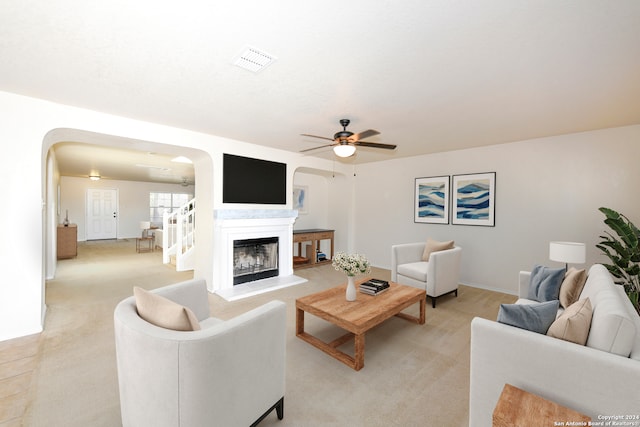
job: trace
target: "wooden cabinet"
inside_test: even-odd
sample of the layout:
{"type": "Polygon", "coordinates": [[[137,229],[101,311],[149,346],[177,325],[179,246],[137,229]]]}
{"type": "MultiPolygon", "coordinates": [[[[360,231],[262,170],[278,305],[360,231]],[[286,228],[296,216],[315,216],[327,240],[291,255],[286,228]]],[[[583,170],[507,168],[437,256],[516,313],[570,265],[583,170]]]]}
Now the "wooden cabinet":
{"type": "Polygon", "coordinates": [[[297,247],[297,256],[294,256],[294,268],[301,268],[319,265],[331,262],[334,250],[334,230],[318,229],[308,229],[304,230],[293,230],[293,242],[297,247]],[[330,250],[325,259],[319,261],[316,254],[320,251],[320,244],[322,240],[330,240],[330,250]],[[305,249],[303,252],[303,245],[305,245],[305,249]]]}
{"type": "Polygon", "coordinates": [[[57,228],[57,259],[63,259],[75,257],[77,256],[77,227],[75,224],[71,224],[67,227],[60,225],[57,228]]]}

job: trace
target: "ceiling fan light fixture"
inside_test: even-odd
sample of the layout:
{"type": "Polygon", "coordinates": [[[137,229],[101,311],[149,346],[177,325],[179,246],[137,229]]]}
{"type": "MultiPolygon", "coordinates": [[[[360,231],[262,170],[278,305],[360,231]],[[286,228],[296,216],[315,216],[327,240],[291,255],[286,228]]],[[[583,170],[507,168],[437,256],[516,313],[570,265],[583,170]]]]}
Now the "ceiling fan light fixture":
{"type": "Polygon", "coordinates": [[[334,153],[339,157],[345,158],[353,155],[356,151],[356,146],[372,148],[392,150],[396,148],[396,144],[387,144],[365,141],[363,140],[381,133],[372,129],[366,130],[357,134],[347,131],[346,128],[351,121],[347,119],[341,119],[340,123],[344,129],[334,134],[333,138],[308,134],[300,134],[303,136],[317,138],[333,142],[331,144],[327,144],[317,147],[302,150],[299,152],[305,152],[321,148],[329,147],[333,147],[334,153]]]}
{"type": "Polygon", "coordinates": [[[346,144],[342,144],[334,146],[333,150],[335,154],[339,157],[343,157],[344,158],[352,156],[355,152],[356,151],[356,147],[352,145],[346,144]]]}

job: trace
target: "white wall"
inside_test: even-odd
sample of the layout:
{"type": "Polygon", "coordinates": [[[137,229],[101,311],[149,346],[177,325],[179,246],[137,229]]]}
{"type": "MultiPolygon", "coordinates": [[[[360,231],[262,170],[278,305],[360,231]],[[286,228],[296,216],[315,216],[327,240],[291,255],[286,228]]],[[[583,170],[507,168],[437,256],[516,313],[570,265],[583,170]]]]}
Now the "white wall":
{"type": "MultiPolygon", "coordinates": [[[[293,182],[295,186],[303,186],[307,188],[305,207],[305,213],[300,212],[294,224],[294,230],[313,229],[331,229],[335,230],[335,226],[329,218],[330,214],[329,180],[333,179],[332,177],[322,173],[304,172],[296,171],[293,182]]],[[[331,248],[329,240],[324,240],[320,242],[320,250],[331,257],[331,248]]],[[[297,249],[297,245],[294,246],[294,255],[298,255],[297,249]]],[[[334,233],[334,237],[339,234],[344,232],[341,231],[334,233]]],[[[335,237],[334,240],[334,252],[336,251],[335,246],[335,237]]]]}
{"type": "MultiPolygon", "coordinates": [[[[51,230],[56,229],[57,224],[61,222],[59,218],[59,199],[61,190],[59,185],[60,181],[60,176],[57,162],[55,152],[49,151],[46,161],[46,180],[51,184],[47,186],[46,203],[47,208],[45,215],[46,227],[51,230]]],[[[54,277],[56,268],[56,261],[54,255],[57,251],[57,237],[56,233],[47,233],[45,238],[46,242],[45,254],[48,253],[53,255],[45,258],[46,277],[49,279],[54,277]]],[[[44,288],[43,290],[43,298],[44,296],[44,288]]]]}
{"type": "Polygon", "coordinates": [[[88,189],[118,189],[118,203],[119,211],[117,225],[117,238],[130,238],[140,236],[139,222],[149,218],[149,192],[165,192],[194,194],[194,186],[183,186],[179,184],[167,184],[113,180],[90,181],[88,178],[68,177],[63,176],[60,181],[61,193],[61,219],[63,219],[68,209],[70,222],[78,225],[78,241],[86,241],[86,197],[88,189]]]}
{"type": "Polygon", "coordinates": [[[561,266],[548,260],[548,243],[553,240],[586,242],[587,248],[587,265],[607,261],[595,246],[606,227],[603,222],[604,217],[597,209],[602,206],[610,207],[628,216],[635,224],[640,224],[640,199],[637,195],[640,182],[640,125],[560,136],[369,164],[359,166],[355,184],[355,248],[369,257],[375,266],[390,268],[390,248],[392,244],[426,240],[427,236],[439,240],[454,239],[463,249],[461,282],[516,294],[518,271],[531,269],[534,264],[561,266]],[[413,223],[414,178],[496,171],[496,227],[485,227],[413,223]]]}
{"type": "Polygon", "coordinates": [[[329,208],[328,201],[329,199],[327,178],[321,175],[301,172],[296,172],[294,176],[294,186],[303,186],[307,188],[306,201],[305,205],[307,213],[300,213],[294,224],[294,230],[308,229],[313,228],[331,228],[328,219],[328,214],[329,208]]]}

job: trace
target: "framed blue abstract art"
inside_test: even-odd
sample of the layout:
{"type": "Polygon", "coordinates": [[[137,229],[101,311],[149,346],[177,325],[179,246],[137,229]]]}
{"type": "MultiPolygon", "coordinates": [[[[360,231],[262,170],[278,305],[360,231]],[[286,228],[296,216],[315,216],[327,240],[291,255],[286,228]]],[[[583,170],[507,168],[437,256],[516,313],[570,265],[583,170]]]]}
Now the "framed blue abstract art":
{"type": "Polygon", "coordinates": [[[308,186],[295,186],[294,184],[293,191],[293,209],[297,209],[299,214],[308,214],[308,204],[307,200],[308,196],[308,186]]]}
{"type": "Polygon", "coordinates": [[[438,177],[433,177],[415,178],[414,222],[421,223],[426,223],[449,224],[449,202],[450,176],[440,176],[438,177]]]}
{"type": "Polygon", "coordinates": [[[496,174],[494,171],[489,173],[484,173],[460,175],[453,175],[452,193],[454,199],[452,214],[452,224],[465,225],[490,226],[495,226],[495,196],[496,174]]]}

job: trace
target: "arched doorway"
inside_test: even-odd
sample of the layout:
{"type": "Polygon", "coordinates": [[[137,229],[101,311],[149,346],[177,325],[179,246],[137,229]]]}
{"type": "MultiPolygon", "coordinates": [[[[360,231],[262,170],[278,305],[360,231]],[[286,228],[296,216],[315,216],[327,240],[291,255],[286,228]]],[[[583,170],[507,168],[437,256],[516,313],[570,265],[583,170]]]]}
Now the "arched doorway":
{"type": "MultiPolygon", "coordinates": [[[[134,150],[145,152],[154,152],[174,156],[183,156],[193,161],[195,193],[196,198],[200,198],[199,204],[203,207],[203,212],[210,211],[212,205],[213,183],[213,162],[209,153],[194,148],[149,141],[140,140],[73,129],[53,129],[44,136],[42,149],[43,157],[43,166],[42,175],[46,190],[47,208],[43,213],[43,270],[42,309],[44,318],[45,304],[45,280],[54,277],[57,263],[55,246],[56,240],[55,236],[57,225],[62,222],[65,213],[60,211],[60,176],[53,147],[57,144],[68,142],[77,142],[98,148],[108,147],[113,149],[134,150]]],[[[212,230],[212,218],[207,215],[201,215],[196,238],[202,242],[197,249],[195,274],[206,279],[212,276],[209,266],[212,249],[208,243],[212,239],[207,235],[208,230],[212,230]]]]}

